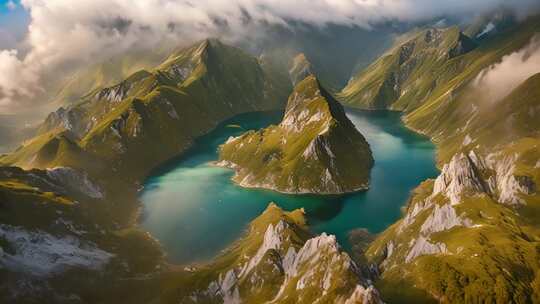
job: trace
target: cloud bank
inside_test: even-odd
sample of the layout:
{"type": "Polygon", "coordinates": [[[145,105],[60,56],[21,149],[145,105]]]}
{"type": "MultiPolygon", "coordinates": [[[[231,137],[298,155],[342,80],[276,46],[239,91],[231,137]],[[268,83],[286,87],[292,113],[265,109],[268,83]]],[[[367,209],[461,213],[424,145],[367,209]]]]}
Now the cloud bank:
{"type": "Polygon", "coordinates": [[[503,5],[510,7],[523,16],[540,6],[537,0],[466,0],[444,1],[422,0],[208,0],[102,0],[83,1],[62,0],[22,0],[21,4],[29,12],[30,20],[27,34],[19,50],[0,50],[0,112],[44,101],[43,94],[54,79],[67,74],[82,66],[101,61],[128,50],[156,47],[165,41],[175,43],[190,42],[210,36],[218,36],[226,40],[236,40],[255,37],[261,34],[261,29],[269,25],[281,25],[287,27],[294,21],[322,27],[329,23],[370,28],[377,23],[389,20],[408,21],[420,21],[444,15],[466,16],[472,13],[482,13],[503,5]]]}
{"type": "Polygon", "coordinates": [[[518,51],[503,57],[500,63],[495,64],[483,70],[477,77],[474,82],[474,86],[479,89],[488,100],[495,102],[505,97],[514,89],[527,79],[537,73],[540,73],[540,34],[534,36],[528,45],[518,51]]]}

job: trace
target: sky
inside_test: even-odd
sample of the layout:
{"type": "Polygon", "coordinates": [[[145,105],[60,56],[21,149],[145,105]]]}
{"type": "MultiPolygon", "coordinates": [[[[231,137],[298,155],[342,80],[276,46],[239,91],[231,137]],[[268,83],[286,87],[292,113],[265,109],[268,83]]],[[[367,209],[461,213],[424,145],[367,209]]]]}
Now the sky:
{"type": "Polygon", "coordinates": [[[29,14],[23,7],[12,0],[0,0],[0,49],[4,49],[17,47],[17,42],[23,39],[24,35],[27,31],[27,27],[29,22],[29,14]]]}
{"type": "Polygon", "coordinates": [[[539,10],[540,0],[367,0],[136,0],[0,0],[0,114],[27,108],[46,101],[43,95],[48,89],[47,82],[51,79],[61,79],[83,67],[135,49],[144,49],[167,41],[180,44],[190,42],[211,36],[234,42],[241,39],[257,37],[268,24],[290,27],[291,21],[310,24],[322,28],[330,23],[371,29],[379,23],[387,21],[415,22],[427,20],[445,15],[465,17],[490,11],[502,5],[513,8],[521,17],[539,10]]]}

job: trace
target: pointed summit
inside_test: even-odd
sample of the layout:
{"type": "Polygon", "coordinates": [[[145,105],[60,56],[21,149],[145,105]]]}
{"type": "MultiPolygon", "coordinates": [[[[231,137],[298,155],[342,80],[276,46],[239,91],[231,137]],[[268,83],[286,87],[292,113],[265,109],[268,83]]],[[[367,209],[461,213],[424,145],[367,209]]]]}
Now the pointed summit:
{"type": "Polygon", "coordinates": [[[430,28],[414,34],[411,38],[395,47],[372,64],[352,78],[340,94],[340,98],[348,105],[360,108],[371,109],[388,109],[410,111],[418,107],[425,98],[430,95],[432,88],[436,85],[439,74],[438,69],[452,60],[469,52],[476,48],[476,43],[471,39],[462,33],[458,27],[451,27],[446,29],[430,28]]]}
{"type": "Polygon", "coordinates": [[[373,161],[369,145],[345,114],[343,107],[323,88],[317,78],[312,75],[297,84],[289,99],[282,122],[278,125],[257,131],[250,131],[238,137],[229,139],[220,149],[220,165],[237,170],[233,180],[244,187],[265,188],[287,193],[315,193],[334,194],[368,189],[369,174],[373,161]]]}

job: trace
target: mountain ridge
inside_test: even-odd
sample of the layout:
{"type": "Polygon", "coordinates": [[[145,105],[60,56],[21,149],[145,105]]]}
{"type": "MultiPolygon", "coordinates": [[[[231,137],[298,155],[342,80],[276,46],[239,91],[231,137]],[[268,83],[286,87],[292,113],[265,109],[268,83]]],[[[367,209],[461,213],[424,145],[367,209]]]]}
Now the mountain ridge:
{"type": "Polygon", "coordinates": [[[316,193],[323,194],[351,192],[368,189],[369,173],[374,161],[368,143],[346,116],[343,108],[321,85],[315,76],[311,75],[297,84],[288,101],[283,119],[279,125],[256,131],[252,131],[235,138],[231,138],[220,148],[218,165],[235,169],[234,181],[245,187],[267,188],[286,193],[316,193]]]}

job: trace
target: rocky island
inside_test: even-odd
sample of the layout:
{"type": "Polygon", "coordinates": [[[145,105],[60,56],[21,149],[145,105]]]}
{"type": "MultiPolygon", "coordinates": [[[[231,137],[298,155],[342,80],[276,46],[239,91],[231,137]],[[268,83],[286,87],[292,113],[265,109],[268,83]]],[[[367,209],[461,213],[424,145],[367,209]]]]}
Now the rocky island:
{"type": "Polygon", "coordinates": [[[285,193],[303,193],[336,194],[368,189],[370,170],[373,165],[373,159],[369,145],[363,136],[346,116],[343,108],[321,85],[316,76],[310,75],[295,86],[293,93],[290,95],[283,119],[279,125],[273,125],[258,131],[249,131],[238,137],[231,138],[220,147],[218,165],[237,170],[232,180],[244,187],[270,189],[285,193]]]}

